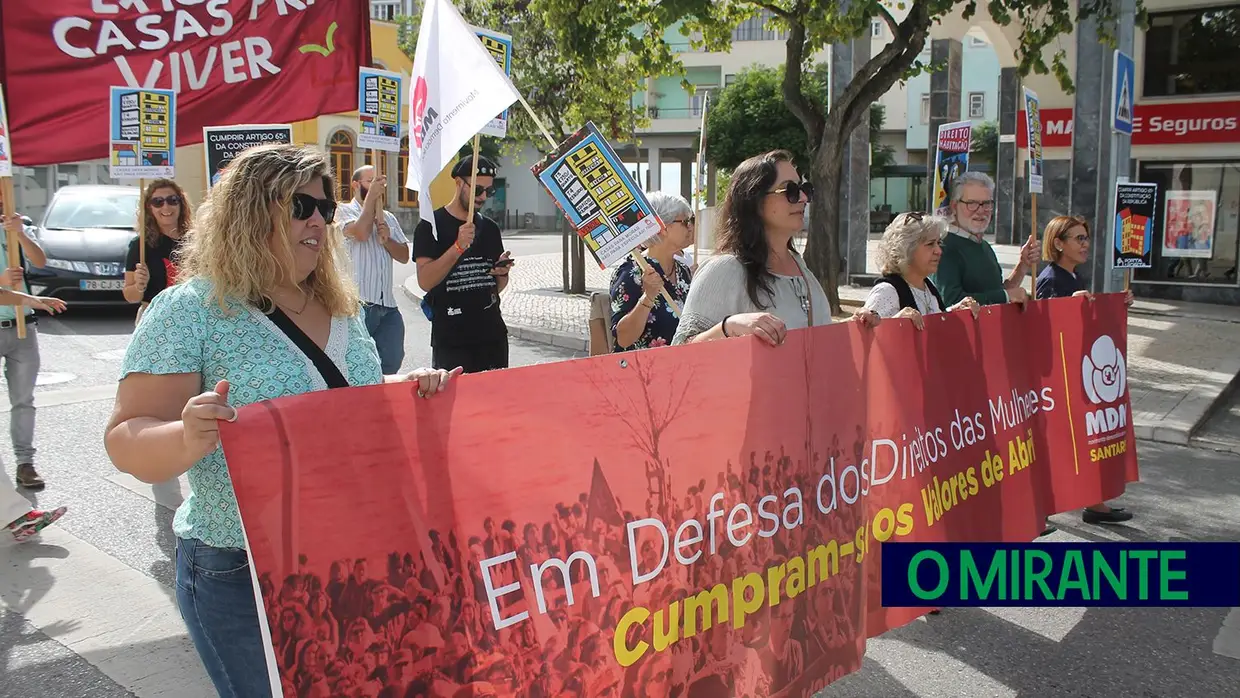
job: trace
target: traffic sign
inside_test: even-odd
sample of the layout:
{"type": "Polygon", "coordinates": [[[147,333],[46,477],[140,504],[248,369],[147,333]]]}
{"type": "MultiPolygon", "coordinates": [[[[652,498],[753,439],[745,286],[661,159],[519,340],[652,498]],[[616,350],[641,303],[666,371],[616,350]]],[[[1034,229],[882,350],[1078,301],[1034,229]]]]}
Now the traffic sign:
{"type": "Polygon", "coordinates": [[[1114,53],[1113,86],[1112,93],[1112,127],[1115,132],[1131,135],[1133,131],[1135,76],[1135,64],[1132,57],[1116,49],[1114,53]]]}

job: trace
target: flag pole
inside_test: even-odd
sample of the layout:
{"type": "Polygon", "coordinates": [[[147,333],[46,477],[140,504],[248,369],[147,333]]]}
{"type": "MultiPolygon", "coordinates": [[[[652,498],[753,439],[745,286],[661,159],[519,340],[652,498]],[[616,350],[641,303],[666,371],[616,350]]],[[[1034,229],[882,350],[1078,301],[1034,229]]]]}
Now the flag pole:
{"type": "Polygon", "coordinates": [[[560,145],[552,136],[546,127],[535,113],[519,90],[515,90],[521,104],[531,118],[547,140],[551,146],[553,150],[560,145]]]}
{"type": "MultiPolygon", "coordinates": [[[[1031,236],[1036,242],[1038,225],[1037,214],[1037,193],[1031,193],[1031,236]]],[[[1035,260],[1030,271],[1030,299],[1036,298],[1037,268],[1037,263],[1035,260]]]]}
{"type": "Polygon", "coordinates": [[[475,134],[472,143],[472,161],[470,183],[470,193],[468,215],[467,220],[472,224],[474,217],[477,193],[476,192],[476,183],[478,172],[479,155],[480,145],[480,134],[475,134]]]}
{"type": "MultiPolygon", "coordinates": [[[[3,213],[6,223],[9,216],[16,215],[12,177],[2,177],[0,181],[0,195],[3,199],[3,213]]],[[[20,255],[20,240],[17,235],[7,231],[6,225],[7,263],[10,268],[15,268],[21,266],[20,255]]],[[[25,306],[19,302],[14,308],[14,313],[18,339],[25,339],[27,335],[26,330],[25,306]]],[[[15,284],[13,291],[21,291],[21,284],[15,284]]]]}

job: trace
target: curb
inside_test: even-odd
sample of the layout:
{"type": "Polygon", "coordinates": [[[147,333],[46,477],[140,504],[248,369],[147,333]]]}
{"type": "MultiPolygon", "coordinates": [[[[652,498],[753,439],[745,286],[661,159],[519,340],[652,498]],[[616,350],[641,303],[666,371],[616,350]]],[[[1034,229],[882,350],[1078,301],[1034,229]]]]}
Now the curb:
{"type": "MultiPolygon", "coordinates": [[[[575,351],[588,351],[588,339],[575,335],[514,324],[507,324],[509,337],[529,342],[542,344],[575,351]]],[[[420,304],[423,298],[423,294],[417,283],[416,274],[407,278],[401,288],[406,297],[416,304],[420,304]]]]}

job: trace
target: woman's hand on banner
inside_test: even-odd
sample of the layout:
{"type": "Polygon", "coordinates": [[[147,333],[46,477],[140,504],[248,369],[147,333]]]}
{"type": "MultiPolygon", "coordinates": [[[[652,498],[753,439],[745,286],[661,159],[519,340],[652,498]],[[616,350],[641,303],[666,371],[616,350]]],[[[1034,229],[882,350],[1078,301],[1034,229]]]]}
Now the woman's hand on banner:
{"type": "Polygon", "coordinates": [[[725,336],[730,337],[753,335],[772,346],[782,345],[787,336],[787,329],[785,323],[779,318],[769,313],[749,313],[730,316],[724,320],[722,329],[725,336]]]}
{"type": "Polygon", "coordinates": [[[198,460],[215,450],[219,442],[219,421],[235,421],[237,417],[236,409],[228,405],[229,382],[221,379],[212,391],[205,392],[189,399],[182,412],[183,436],[187,448],[195,455],[194,460],[198,460]]]}
{"type": "Polygon", "coordinates": [[[439,369],[420,368],[397,378],[397,381],[417,383],[417,396],[421,398],[428,398],[446,389],[451,379],[463,373],[463,368],[457,367],[450,371],[439,369]]]}
{"type": "Polygon", "coordinates": [[[953,312],[961,310],[969,310],[975,319],[979,317],[980,313],[980,305],[973,297],[966,297],[948,309],[948,312],[953,312]]]}
{"type": "MultiPolygon", "coordinates": [[[[881,320],[881,316],[875,311],[871,309],[863,308],[853,312],[851,320],[865,327],[874,328],[880,324],[881,320]]],[[[920,324],[917,329],[921,329],[920,324]]],[[[916,321],[914,324],[917,325],[916,321]]]]}
{"type": "Polygon", "coordinates": [[[1134,303],[1135,299],[1134,295],[1131,289],[1125,291],[1125,305],[1130,308],[1134,303]]]}
{"type": "Polygon", "coordinates": [[[903,308],[893,317],[897,319],[905,319],[911,321],[914,326],[917,330],[924,330],[925,326],[924,319],[921,313],[915,308],[903,308]]]}

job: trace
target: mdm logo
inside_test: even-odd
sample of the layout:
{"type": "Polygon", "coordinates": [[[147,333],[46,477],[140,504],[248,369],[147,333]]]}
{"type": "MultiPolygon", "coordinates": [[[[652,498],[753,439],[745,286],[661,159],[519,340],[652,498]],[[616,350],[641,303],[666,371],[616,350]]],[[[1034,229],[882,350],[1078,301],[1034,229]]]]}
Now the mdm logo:
{"type": "Polygon", "coordinates": [[[1127,427],[1127,407],[1123,405],[1114,406],[1124,397],[1126,390],[1126,369],[1124,356],[1110,336],[1102,334],[1094,343],[1089,353],[1084,356],[1082,362],[1082,378],[1087,399],[1099,408],[1086,414],[1086,430],[1088,436],[1095,436],[1127,427]]]}

